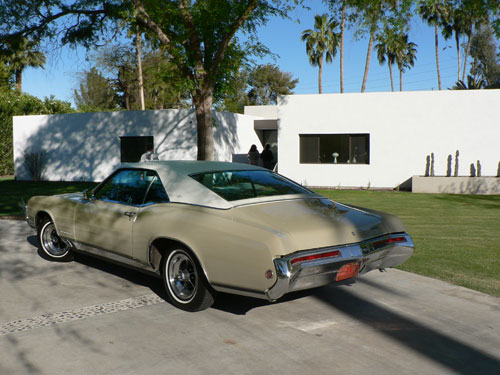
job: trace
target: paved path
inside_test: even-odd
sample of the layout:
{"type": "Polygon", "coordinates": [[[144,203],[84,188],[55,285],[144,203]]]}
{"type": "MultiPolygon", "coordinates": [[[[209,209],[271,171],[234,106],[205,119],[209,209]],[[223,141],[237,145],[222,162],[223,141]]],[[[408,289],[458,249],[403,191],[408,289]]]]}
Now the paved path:
{"type": "Polygon", "coordinates": [[[82,256],[72,263],[55,263],[44,260],[37,252],[36,238],[24,222],[2,220],[0,224],[0,374],[209,374],[471,374],[500,374],[500,299],[431,279],[396,270],[385,273],[371,272],[349,285],[326,287],[313,292],[295,294],[274,304],[248,298],[220,294],[214,307],[199,313],[182,312],[163,300],[164,295],[161,280],[82,256]]]}

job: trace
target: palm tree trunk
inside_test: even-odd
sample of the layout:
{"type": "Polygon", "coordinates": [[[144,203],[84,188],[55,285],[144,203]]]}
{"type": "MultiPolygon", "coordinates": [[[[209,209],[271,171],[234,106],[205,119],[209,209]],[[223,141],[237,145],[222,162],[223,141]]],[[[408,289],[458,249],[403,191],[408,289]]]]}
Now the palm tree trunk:
{"type": "Polygon", "coordinates": [[[142,68],[142,58],[141,60],[142,46],[141,48],[142,37],[139,31],[139,27],[137,25],[136,34],[136,47],[137,51],[138,73],[138,78],[139,94],[141,106],[141,110],[145,110],[144,91],[143,79],[142,68]]]}
{"type": "Polygon", "coordinates": [[[319,94],[322,94],[322,76],[323,62],[323,58],[321,55],[321,57],[318,64],[319,69],[318,78],[318,82],[319,94]]]}
{"type": "Polygon", "coordinates": [[[436,23],[435,28],[435,47],[436,59],[436,63],[438,82],[438,89],[441,90],[442,90],[441,81],[440,69],[439,64],[439,55],[438,36],[438,26],[436,23]]]}
{"type": "Polygon", "coordinates": [[[399,73],[400,87],[400,92],[403,91],[403,70],[401,69],[399,69],[399,73]]]}
{"type": "Polygon", "coordinates": [[[461,65],[460,45],[459,35],[457,31],[455,31],[455,38],[457,51],[458,69],[458,76],[457,81],[460,81],[461,65]]]}
{"type": "Polygon", "coordinates": [[[391,87],[391,91],[394,92],[394,85],[392,69],[392,65],[390,61],[388,61],[388,66],[390,74],[391,87]]]}
{"type": "Polygon", "coordinates": [[[468,37],[466,50],[464,56],[463,70],[462,77],[462,81],[464,81],[465,83],[466,76],[467,62],[468,56],[470,53],[471,43],[471,39],[470,35],[466,36],[468,37]]]}
{"type": "Polygon", "coordinates": [[[369,42],[365,65],[365,69],[362,84],[361,93],[365,92],[367,79],[370,63],[372,49],[375,36],[375,27],[372,27],[370,34],[369,42]]]}
{"type": "Polygon", "coordinates": [[[15,70],[15,74],[16,88],[19,93],[22,93],[22,70],[24,70],[20,68],[15,70]]]}
{"type": "Polygon", "coordinates": [[[345,29],[346,11],[347,5],[346,0],[344,0],[343,3],[342,13],[341,30],[341,38],[340,59],[340,92],[343,93],[344,91],[344,82],[343,78],[344,66],[344,43],[345,29]]]}

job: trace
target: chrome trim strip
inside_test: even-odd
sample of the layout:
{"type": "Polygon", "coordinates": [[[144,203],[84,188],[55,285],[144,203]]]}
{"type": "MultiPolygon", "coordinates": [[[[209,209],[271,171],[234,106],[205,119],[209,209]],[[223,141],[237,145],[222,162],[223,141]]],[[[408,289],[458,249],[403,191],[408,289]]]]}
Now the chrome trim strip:
{"type": "Polygon", "coordinates": [[[214,289],[219,292],[234,294],[251,297],[262,299],[268,299],[268,298],[265,292],[259,291],[228,286],[227,285],[215,284],[211,284],[214,289]]]}
{"type": "Polygon", "coordinates": [[[360,269],[358,275],[377,269],[394,267],[403,263],[413,254],[414,244],[410,236],[406,233],[396,233],[378,237],[358,243],[296,252],[283,257],[274,259],[277,279],[274,285],[266,291],[267,298],[271,301],[278,299],[288,292],[312,288],[326,285],[336,282],[336,274],[344,264],[355,262],[360,263],[360,269]],[[310,261],[305,261],[292,265],[291,261],[296,258],[311,255],[339,250],[342,255],[310,261]],[[384,243],[383,242],[393,238],[404,237],[405,241],[384,243]]]}

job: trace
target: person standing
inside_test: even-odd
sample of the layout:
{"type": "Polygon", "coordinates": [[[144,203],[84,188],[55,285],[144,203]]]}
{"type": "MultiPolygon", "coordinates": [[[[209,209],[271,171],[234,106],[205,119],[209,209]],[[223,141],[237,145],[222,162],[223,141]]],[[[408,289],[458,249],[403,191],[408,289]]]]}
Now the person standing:
{"type": "Polygon", "coordinates": [[[248,153],[248,159],[250,164],[253,165],[258,165],[259,161],[259,157],[260,155],[255,144],[253,144],[250,149],[248,153]]]}
{"type": "Polygon", "coordinates": [[[273,163],[274,157],[269,144],[266,144],[265,148],[261,154],[260,157],[263,161],[263,164],[264,168],[271,169],[272,169],[272,165],[273,163]]]}

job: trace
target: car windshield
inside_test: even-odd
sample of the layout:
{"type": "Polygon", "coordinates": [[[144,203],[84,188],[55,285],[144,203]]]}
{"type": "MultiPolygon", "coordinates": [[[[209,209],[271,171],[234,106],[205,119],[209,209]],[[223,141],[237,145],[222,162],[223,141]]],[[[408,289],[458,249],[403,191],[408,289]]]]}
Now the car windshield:
{"type": "Polygon", "coordinates": [[[224,171],[200,173],[191,175],[191,177],[226,200],[231,201],[271,196],[295,194],[313,194],[309,190],[273,172],[256,170],[244,171],[239,170],[237,171],[224,171]]]}

